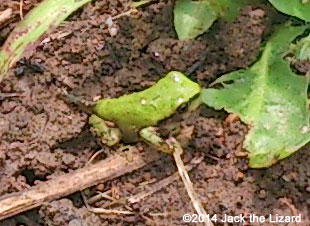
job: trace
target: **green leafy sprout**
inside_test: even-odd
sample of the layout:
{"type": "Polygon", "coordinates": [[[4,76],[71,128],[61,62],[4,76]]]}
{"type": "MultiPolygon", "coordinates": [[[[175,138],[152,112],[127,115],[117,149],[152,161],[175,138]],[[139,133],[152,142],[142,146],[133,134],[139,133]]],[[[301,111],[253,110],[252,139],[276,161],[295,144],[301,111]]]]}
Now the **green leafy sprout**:
{"type": "Polygon", "coordinates": [[[296,17],[307,22],[310,22],[310,1],[306,0],[269,0],[269,1],[275,8],[281,12],[286,14],[292,16],[296,17]]]}
{"type": "Polygon", "coordinates": [[[25,52],[25,51],[34,49],[39,44],[38,41],[41,36],[47,32],[52,28],[56,27],[62,22],[73,12],[85,4],[92,0],[45,0],[37,6],[26,15],[26,16],[17,26],[12,32],[2,47],[0,53],[0,83],[7,73],[10,68],[16,63],[25,52]]]}
{"type": "Polygon", "coordinates": [[[236,16],[244,5],[257,1],[258,0],[202,0],[198,1],[190,0],[176,0],[174,10],[174,23],[175,29],[179,39],[193,39],[207,31],[212,25],[217,18],[222,18],[228,21],[232,21],[236,16]]]}

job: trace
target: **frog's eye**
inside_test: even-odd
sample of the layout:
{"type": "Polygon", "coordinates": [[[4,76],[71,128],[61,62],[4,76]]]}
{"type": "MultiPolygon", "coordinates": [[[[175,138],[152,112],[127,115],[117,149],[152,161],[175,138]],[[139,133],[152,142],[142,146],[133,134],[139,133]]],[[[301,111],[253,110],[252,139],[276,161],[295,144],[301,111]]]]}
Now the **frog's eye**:
{"type": "Polygon", "coordinates": [[[181,104],[179,108],[178,107],[178,112],[183,113],[186,111],[187,111],[189,104],[188,102],[181,104]]]}

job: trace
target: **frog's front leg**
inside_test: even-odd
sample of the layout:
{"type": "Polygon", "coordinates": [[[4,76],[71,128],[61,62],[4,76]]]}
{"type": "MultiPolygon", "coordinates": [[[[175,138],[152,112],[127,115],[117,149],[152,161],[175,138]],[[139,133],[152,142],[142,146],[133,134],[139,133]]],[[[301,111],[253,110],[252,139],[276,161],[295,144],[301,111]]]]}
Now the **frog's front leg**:
{"type": "Polygon", "coordinates": [[[119,143],[122,137],[122,135],[120,129],[113,127],[112,123],[110,122],[108,122],[93,114],[89,119],[89,123],[92,127],[92,129],[95,133],[95,134],[101,138],[101,142],[106,145],[109,146],[113,146],[119,143]]]}
{"type": "Polygon", "coordinates": [[[173,154],[174,150],[173,149],[165,140],[161,138],[154,127],[147,127],[143,129],[142,129],[139,134],[142,139],[151,146],[152,146],[156,149],[169,154],[173,154]]]}

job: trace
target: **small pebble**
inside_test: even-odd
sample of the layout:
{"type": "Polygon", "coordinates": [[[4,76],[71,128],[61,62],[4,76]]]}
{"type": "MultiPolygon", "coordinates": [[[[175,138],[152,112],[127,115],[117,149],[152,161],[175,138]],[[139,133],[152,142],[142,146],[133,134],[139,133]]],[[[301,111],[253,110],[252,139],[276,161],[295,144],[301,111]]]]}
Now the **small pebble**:
{"type": "Polygon", "coordinates": [[[112,17],[108,17],[105,22],[105,23],[108,27],[112,27],[113,26],[113,22],[112,17]]]}
{"type": "Polygon", "coordinates": [[[111,28],[109,28],[109,32],[112,37],[117,35],[118,31],[118,29],[113,27],[111,28]]]}
{"type": "Polygon", "coordinates": [[[266,190],[262,189],[262,191],[261,189],[258,195],[259,198],[261,199],[265,199],[267,196],[266,190]]]}
{"type": "Polygon", "coordinates": [[[74,219],[70,221],[68,225],[71,226],[83,226],[83,222],[82,224],[81,220],[77,219],[74,219]]]}

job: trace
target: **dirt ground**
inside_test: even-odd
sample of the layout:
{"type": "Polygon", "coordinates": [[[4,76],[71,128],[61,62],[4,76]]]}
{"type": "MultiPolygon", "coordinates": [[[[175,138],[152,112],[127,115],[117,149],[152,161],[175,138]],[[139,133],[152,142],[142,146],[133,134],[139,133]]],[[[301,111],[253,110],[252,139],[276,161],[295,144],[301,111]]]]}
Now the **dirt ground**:
{"type": "MultiPolygon", "coordinates": [[[[183,71],[192,79],[205,87],[222,74],[249,66],[259,57],[261,45],[276,26],[287,19],[273,10],[268,4],[259,4],[245,7],[233,22],[217,21],[208,32],[195,40],[187,41],[178,41],[173,27],[172,0],[161,0],[140,9],[138,13],[131,16],[124,16],[114,20],[113,28],[117,29],[116,36],[111,37],[106,23],[107,19],[122,14],[130,9],[131,0],[97,0],[77,12],[45,39],[31,57],[23,58],[0,85],[0,196],[15,192],[23,191],[34,185],[63,174],[83,167],[96,151],[105,150],[97,159],[104,159],[120,151],[102,146],[97,138],[92,135],[87,122],[89,116],[80,110],[73,104],[68,104],[58,97],[59,90],[64,89],[84,100],[91,101],[97,98],[115,97],[149,87],[163,75],[172,70],[183,71]]],[[[247,129],[245,125],[223,112],[201,107],[191,115],[187,114],[184,106],[172,117],[160,123],[160,130],[163,136],[171,134],[181,140],[190,135],[190,140],[184,144],[185,148],[184,162],[188,162],[194,157],[202,156],[203,160],[190,172],[191,179],[202,203],[209,214],[217,214],[220,219],[224,215],[253,214],[266,216],[274,214],[293,216],[302,213],[303,223],[297,225],[310,225],[310,150],[309,144],[296,154],[268,169],[256,170],[248,168],[246,158],[239,157],[243,154],[242,145],[247,129]]],[[[87,210],[79,192],[1,222],[0,226],[26,225],[73,226],[110,225],[186,225],[182,220],[183,214],[195,212],[180,179],[152,195],[128,207],[136,213],[132,215],[94,214],[87,210]]],[[[163,153],[161,159],[140,170],[86,190],[85,194],[89,199],[99,192],[104,192],[116,199],[125,198],[146,190],[150,184],[155,183],[177,171],[173,159],[163,153]]],[[[19,1],[1,0],[0,11],[10,7],[14,9],[14,16],[8,25],[0,30],[0,46],[19,20],[19,1]]],[[[120,208],[121,204],[110,204],[109,200],[102,198],[91,205],[95,207],[120,208]]],[[[296,67],[303,75],[310,68],[305,62],[299,62],[296,67]]],[[[26,1],[24,8],[25,13],[39,1],[26,1]]]]}

